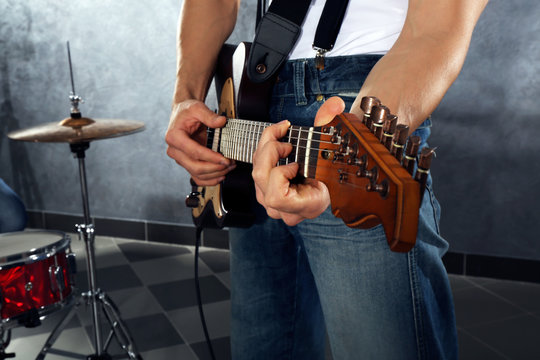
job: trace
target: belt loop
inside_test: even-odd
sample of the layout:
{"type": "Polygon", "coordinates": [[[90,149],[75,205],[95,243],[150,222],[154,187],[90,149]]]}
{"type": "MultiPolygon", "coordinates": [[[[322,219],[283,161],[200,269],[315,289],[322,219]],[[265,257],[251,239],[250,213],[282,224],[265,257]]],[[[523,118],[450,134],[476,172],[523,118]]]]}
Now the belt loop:
{"type": "Polygon", "coordinates": [[[298,60],[293,63],[294,75],[294,89],[295,95],[296,105],[307,105],[307,98],[305,94],[305,74],[306,60],[298,60]]]}

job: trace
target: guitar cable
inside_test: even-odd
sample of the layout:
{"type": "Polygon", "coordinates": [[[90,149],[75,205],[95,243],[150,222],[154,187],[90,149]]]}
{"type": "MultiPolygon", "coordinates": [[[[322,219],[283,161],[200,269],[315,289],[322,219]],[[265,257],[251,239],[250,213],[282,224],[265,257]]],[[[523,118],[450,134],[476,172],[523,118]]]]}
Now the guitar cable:
{"type": "Polygon", "coordinates": [[[215,356],[208,332],[202,304],[200,287],[198,265],[199,253],[199,249],[201,241],[201,237],[203,229],[202,227],[197,227],[196,230],[195,258],[194,261],[194,274],[196,291],[199,313],[202,326],[206,341],[210,354],[212,360],[215,360],[215,356]]]}

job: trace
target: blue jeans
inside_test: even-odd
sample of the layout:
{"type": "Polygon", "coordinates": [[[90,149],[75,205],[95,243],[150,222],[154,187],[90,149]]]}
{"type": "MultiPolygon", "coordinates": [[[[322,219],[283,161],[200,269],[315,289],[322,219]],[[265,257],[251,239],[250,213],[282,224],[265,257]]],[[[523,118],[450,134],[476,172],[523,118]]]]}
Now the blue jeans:
{"type": "Polygon", "coordinates": [[[27,216],[25,207],[21,200],[11,188],[0,178],[0,233],[19,231],[25,228],[27,220],[27,216]]]}
{"type": "MultiPolygon", "coordinates": [[[[230,229],[232,290],[232,318],[231,339],[233,359],[324,359],[325,325],[328,334],[334,359],[390,359],[457,359],[457,340],[452,297],[446,272],[440,258],[449,246],[439,233],[440,206],[434,196],[430,178],[420,211],[417,243],[409,253],[390,252],[381,224],[370,229],[351,229],[328,210],[316,219],[306,220],[294,227],[288,227],[282,221],[269,218],[262,207],[257,207],[257,222],[248,229],[230,229]]],[[[281,72],[273,94],[271,109],[272,122],[288,118],[293,124],[311,126],[316,112],[322,103],[319,94],[326,98],[336,95],[342,97],[350,107],[366,76],[380,56],[327,57],[324,70],[318,72],[312,59],[289,61],[281,72]]],[[[429,119],[415,132],[425,141],[429,135],[431,123],[429,119]]]]}

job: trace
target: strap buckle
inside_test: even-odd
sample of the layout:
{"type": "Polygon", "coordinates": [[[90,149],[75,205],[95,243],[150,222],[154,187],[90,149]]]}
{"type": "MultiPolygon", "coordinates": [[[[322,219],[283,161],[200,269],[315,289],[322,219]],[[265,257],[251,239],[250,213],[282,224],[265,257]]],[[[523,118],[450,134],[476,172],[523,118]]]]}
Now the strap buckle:
{"type": "Polygon", "coordinates": [[[317,69],[319,70],[323,70],[325,66],[325,62],[324,59],[326,52],[330,51],[329,50],[321,48],[319,48],[313,45],[312,48],[317,52],[315,58],[315,64],[317,69]]]}

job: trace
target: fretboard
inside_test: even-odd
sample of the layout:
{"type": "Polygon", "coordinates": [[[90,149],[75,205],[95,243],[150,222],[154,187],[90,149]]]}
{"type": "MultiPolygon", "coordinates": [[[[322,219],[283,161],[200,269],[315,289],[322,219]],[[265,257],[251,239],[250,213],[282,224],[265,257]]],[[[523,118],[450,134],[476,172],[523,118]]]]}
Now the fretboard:
{"type": "MultiPolygon", "coordinates": [[[[253,155],[259,143],[260,138],[265,128],[272,125],[272,123],[238,119],[228,119],[227,123],[223,128],[213,129],[209,129],[207,146],[215,151],[222,153],[226,157],[238,161],[249,163],[253,163],[253,155]]],[[[281,141],[290,143],[293,148],[288,157],[280,160],[278,165],[283,165],[295,162],[299,164],[299,174],[306,177],[314,178],[318,152],[320,134],[312,127],[290,126],[286,134],[281,141]]]]}

